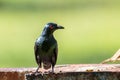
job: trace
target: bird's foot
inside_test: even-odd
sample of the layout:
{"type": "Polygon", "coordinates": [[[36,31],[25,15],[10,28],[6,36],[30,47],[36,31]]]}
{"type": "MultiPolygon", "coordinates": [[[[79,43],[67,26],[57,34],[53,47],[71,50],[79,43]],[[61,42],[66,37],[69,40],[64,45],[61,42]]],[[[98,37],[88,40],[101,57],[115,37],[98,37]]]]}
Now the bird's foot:
{"type": "Polygon", "coordinates": [[[33,72],[33,75],[42,74],[42,71],[35,71],[37,72],[33,72]]]}

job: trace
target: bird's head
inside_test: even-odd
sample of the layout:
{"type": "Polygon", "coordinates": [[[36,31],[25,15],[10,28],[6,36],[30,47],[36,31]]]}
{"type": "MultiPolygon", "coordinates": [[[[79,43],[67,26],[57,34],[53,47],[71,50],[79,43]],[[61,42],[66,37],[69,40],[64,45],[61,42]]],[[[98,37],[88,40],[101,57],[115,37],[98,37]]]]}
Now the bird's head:
{"type": "Polygon", "coordinates": [[[45,29],[46,29],[53,32],[54,31],[59,29],[63,29],[65,28],[61,26],[56,24],[57,23],[48,23],[45,25],[45,29]]]}
{"type": "Polygon", "coordinates": [[[47,23],[45,26],[44,30],[43,31],[44,35],[46,33],[47,34],[51,34],[55,31],[59,29],[64,29],[64,27],[56,24],[57,23],[47,23]]]}

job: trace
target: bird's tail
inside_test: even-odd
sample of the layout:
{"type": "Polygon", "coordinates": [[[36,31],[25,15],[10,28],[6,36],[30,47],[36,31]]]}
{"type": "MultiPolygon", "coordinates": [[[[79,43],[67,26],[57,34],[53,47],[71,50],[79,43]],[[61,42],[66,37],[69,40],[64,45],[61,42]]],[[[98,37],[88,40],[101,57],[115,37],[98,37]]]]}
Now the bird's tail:
{"type": "Polygon", "coordinates": [[[43,64],[44,69],[48,69],[51,68],[51,63],[47,61],[44,61],[43,64]]]}

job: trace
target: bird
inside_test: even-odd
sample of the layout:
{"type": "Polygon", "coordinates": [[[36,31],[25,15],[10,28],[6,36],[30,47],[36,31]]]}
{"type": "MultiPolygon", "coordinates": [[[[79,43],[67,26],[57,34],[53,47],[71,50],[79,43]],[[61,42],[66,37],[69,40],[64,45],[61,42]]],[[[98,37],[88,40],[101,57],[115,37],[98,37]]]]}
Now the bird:
{"type": "Polygon", "coordinates": [[[54,67],[56,64],[58,53],[58,46],[57,41],[54,37],[53,33],[57,30],[60,29],[64,29],[64,27],[52,22],[50,22],[46,24],[43,30],[41,35],[36,39],[34,47],[34,51],[36,63],[38,64],[38,67],[35,72],[38,72],[39,68],[41,68],[41,67],[45,69],[46,70],[50,68],[52,68],[52,72],[54,73],[54,67]]]}

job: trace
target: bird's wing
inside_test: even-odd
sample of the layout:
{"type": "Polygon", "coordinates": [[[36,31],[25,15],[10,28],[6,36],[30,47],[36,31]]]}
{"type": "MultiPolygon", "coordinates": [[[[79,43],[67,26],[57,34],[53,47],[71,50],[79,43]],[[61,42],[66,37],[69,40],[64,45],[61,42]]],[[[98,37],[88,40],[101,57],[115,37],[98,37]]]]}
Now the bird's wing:
{"type": "Polygon", "coordinates": [[[56,64],[58,52],[58,47],[57,45],[54,49],[54,54],[53,58],[54,56],[54,62],[53,60],[54,64],[56,64]]]}
{"type": "Polygon", "coordinates": [[[40,58],[38,50],[38,46],[35,42],[34,49],[35,57],[37,64],[41,64],[40,58]]]}

